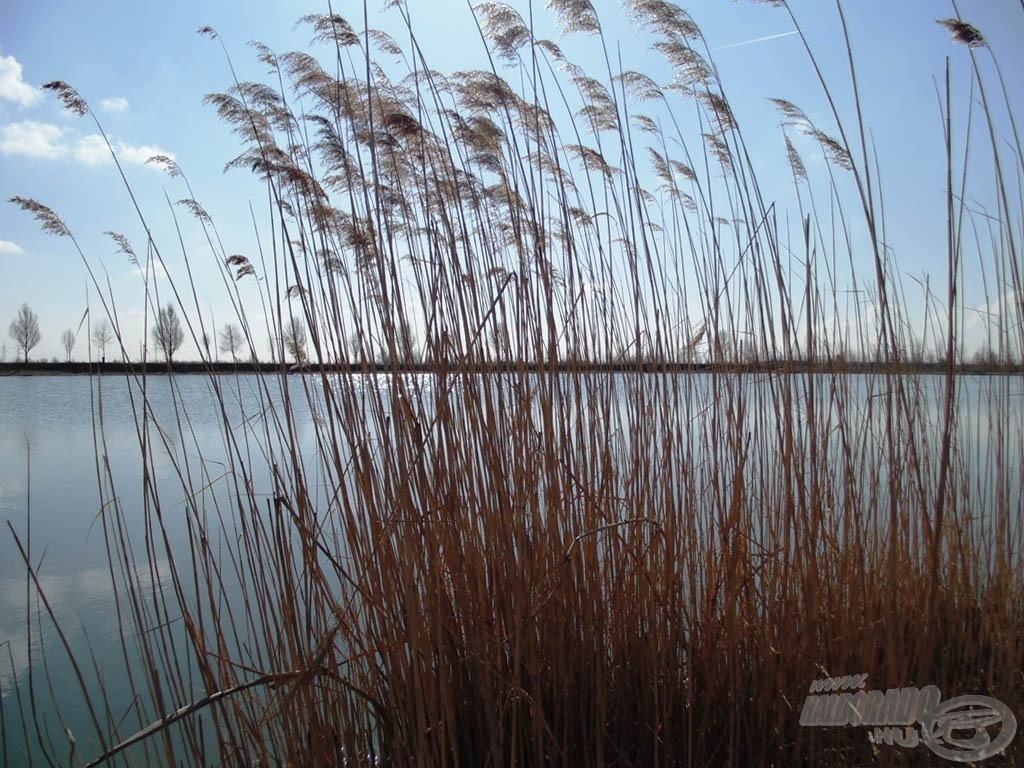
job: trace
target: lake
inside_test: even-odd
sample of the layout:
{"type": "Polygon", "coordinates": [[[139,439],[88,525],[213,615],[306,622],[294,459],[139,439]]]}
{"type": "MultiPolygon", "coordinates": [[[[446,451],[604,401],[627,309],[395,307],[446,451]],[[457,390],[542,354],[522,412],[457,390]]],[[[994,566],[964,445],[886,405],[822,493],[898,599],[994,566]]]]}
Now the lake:
{"type": "MultiPolygon", "coordinates": [[[[386,374],[314,376],[223,375],[215,378],[219,398],[207,376],[149,376],[144,383],[120,377],[32,376],[0,378],[0,517],[20,537],[50,608],[27,586],[26,567],[10,529],[0,531],[0,687],[6,733],[19,733],[22,725],[15,712],[19,691],[52,742],[68,748],[63,729],[88,735],[91,723],[77,692],[76,675],[46,614],[52,608],[74,650],[92,649],[80,672],[90,686],[101,676],[117,711],[101,713],[101,720],[115,726],[133,709],[121,636],[131,637],[131,625],[119,622],[108,556],[132,546],[140,563],[154,543],[149,537],[156,496],[167,537],[137,583],[157,593],[170,586],[170,567],[160,548],[187,553],[196,530],[187,521],[211,516],[212,547],[232,546],[231,493],[238,478],[227,458],[231,452],[248,457],[245,484],[270,507],[274,494],[272,467],[285,455],[301,455],[317,508],[331,509],[338,480],[356,456],[377,457],[389,450],[392,409],[409,407],[419,414],[425,446],[435,438],[430,419],[441,399],[458,414],[458,404],[493,399],[495,435],[525,417],[543,434],[543,401],[582,456],[604,444],[614,462],[666,457],[663,477],[670,500],[718,486],[731,475],[718,463],[734,449],[722,441],[731,434],[749,455],[743,470],[751,486],[771,489],[777,451],[787,429],[804,429],[812,418],[823,438],[821,482],[837,482],[848,471],[876,473],[854,499],[870,509],[886,485],[886,403],[891,391],[885,377],[812,375],[602,374],[588,377],[500,374],[506,378],[466,377],[443,388],[431,373],[400,376],[399,394],[386,374]],[[100,487],[108,503],[115,497],[130,537],[118,544],[105,533],[100,487]],[[343,447],[329,467],[321,447],[338,412],[359,415],[334,442],[343,447]],[[56,703],[24,697],[29,685],[43,691],[51,679],[56,703]],[[140,445],[150,445],[146,486],[140,445]],[[182,475],[196,494],[188,499],[182,492],[182,475]],[[141,421],[143,384],[148,411],[146,425],[141,421]],[[292,419],[283,419],[285,398],[292,402],[292,419]],[[324,391],[335,397],[326,411],[324,391]]],[[[1024,384],[1019,377],[958,377],[954,453],[957,477],[983,505],[966,524],[985,528],[1002,509],[1019,521],[1022,507],[1021,458],[1024,454],[1024,384]]],[[[915,424],[916,453],[928,478],[934,471],[941,434],[943,377],[922,375],[903,378],[907,418],[915,424]]],[[[35,752],[21,737],[6,739],[4,761],[17,766],[35,752]]],[[[89,759],[100,748],[88,737],[77,742],[78,753],[89,759]]],[[[630,479],[619,478],[621,494],[630,494],[630,479]]],[[[189,695],[202,695],[198,680],[189,695]]],[[[224,600],[238,598],[228,587],[224,600]]]]}

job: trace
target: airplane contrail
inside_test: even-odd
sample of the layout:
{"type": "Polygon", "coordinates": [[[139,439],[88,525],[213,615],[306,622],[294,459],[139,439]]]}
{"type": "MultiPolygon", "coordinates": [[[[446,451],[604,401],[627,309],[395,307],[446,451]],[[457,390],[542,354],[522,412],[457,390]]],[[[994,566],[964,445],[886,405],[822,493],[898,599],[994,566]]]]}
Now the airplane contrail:
{"type": "Polygon", "coordinates": [[[796,30],[767,36],[718,47],[711,51],[718,51],[757,43],[799,34],[796,30]]]}

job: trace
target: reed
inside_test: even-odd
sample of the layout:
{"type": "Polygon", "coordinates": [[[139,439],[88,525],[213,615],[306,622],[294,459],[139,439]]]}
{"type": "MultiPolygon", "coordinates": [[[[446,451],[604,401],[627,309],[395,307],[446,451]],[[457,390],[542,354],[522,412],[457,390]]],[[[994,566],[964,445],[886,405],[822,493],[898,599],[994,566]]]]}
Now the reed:
{"type": "MultiPolygon", "coordinates": [[[[242,153],[228,165],[253,171],[266,185],[257,254],[234,254],[173,160],[156,158],[185,190],[184,208],[216,254],[250,355],[271,336],[280,373],[255,379],[255,406],[242,408],[240,379],[209,374],[223,429],[215,475],[208,445],[190,444],[190,404],[177,399],[175,423],[158,423],[148,401],[151,376],[129,376],[142,465],[142,524],[125,512],[97,421],[97,476],[133,701],[110,701],[81,668],[80,689],[93,708],[95,734],[75,734],[79,756],[97,763],[284,765],[773,765],[926,764],[931,752],[869,744],[866,729],[801,727],[800,711],[813,679],[869,672],[869,688],[936,685],[948,696],[983,692],[1024,713],[1020,413],[1008,380],[992,379],[973,402],[957,378],[963,317],[956,298],[966,272],[978,269],[1009,291],[998,334],[1004,358],[1022,360],[1020,135],[1012,163],[993,122],[998,105],[983,62],[991,54],[980,32],[960,19],[943,22],[968,48],[980,103],[941,87],[949,187],[946,296],[929,295],[924,338],[917,337],[884,231],[884,206],[849,38],[849,80],[826,82],[798,18],[789,9],[832,110],[832,126],[815,126],[799,106],[778,99],[796,201],[787,212],[768,199],[697,23],[665,0],[630,0],[631,14],[675,75],[671,85],[616,64],[615,45],[588,0],[551,0],[564,31],[594,37],[607,67],[586,73],[513,8],[489,1],[474,11],[492,68],[440,74],[423,57],[407,5],[391,3],[410,33],[404,49],[364,17],[347,21],[333,12],[306,17],[315,48],[281,55],[259,46],[271,83],[238,82],[206,99],[240,138],[242,153]],[[981,217],[967,207],[970,161],[984,148],[992,155],[999,216],[981,217]],[[877,325],[850,314],[843,298],[846,265],[877,307],[877,325]],[[949,367],[940,378],[898,372],[916,348],[940,349],[949,367]],[[814,179],[792,140],[798,130],[813,137],[827,156],[827,179],[814,179]],[[169,429],[190,448],[173,454],[174,482],[156,482],[158,446],[169,429]],[[843,364],[858,355],[885,361],[885,370],[853,377],[843,364]],[[844,123],[834,100],[843,88],[857,97],[854,120],[844,123]],[[957,120],[986,129],[958,145],[957,120]],[[854,254],[863,242],[870,252],[866,275],[854,254]],[[720,364],[701,374],[686,369],[707,360],[720,364]],[[289,373],[289,352],[308,372],[289,373]]],[[[198,349],[205,333],[198,284],[172,272],[170,297],[147,282],[149,310],[173,302],[198,349]]],[[[17,200],[53,234],[72,236],[58,215],[38,202],[17,200]]],[[[75,112],[94,115],[69,84],[51,85],[75,112]]],[[[52,737],[41,747],[62,763],[68,744],[52,737]]],[[[116,303],[95,281],[120,340],[116,303]]],[[[44,683],[30,678],[26,696],[42,696],[44,683]]],[[[1002,759],[1020,762],[1020,737],[1002,759]]]]}

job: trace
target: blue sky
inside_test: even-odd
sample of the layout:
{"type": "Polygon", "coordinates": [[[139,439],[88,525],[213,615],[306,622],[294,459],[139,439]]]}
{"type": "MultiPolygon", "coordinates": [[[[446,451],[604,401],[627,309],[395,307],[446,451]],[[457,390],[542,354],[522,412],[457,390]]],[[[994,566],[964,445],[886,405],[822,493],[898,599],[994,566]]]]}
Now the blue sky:
{"type": "MultiPolygon", "coordinates": [[[[245,42],[256,38],[279,52],[306,47],[307,31],[294,25],[302,14],[326,12],[326,5],[265,0],[179,3],[45,0],[0,3],[0,306],[0,324],[8,360],[15,351],[6,326],[24,301],[38,313],[44,338],[31,357],[64,357],[58,337],[65,328],[76,329],[88,304],[98,318],[98,303],[81,260],[69,241],[43,234],[31,217],[5,201],[13,195],[35,198],[52,207],[74,232],[92,265],[110,282],[133,358],[138,353],[143,305],[143,278],[102,232],[120,231],[144,253],[144,233],[117,173],[89,119],[72,116],[38,86],[57,78],[72,83],[93,107],[119,157],[172,270],[183,266],[167,202],[187,196],[180,182],[143,163],[152,153],[172,156],[185,171],[200,200],[216,221],[228,253],[252,251],[249,204],[261,204],[261,190],[243,171],[221,172],[242,147],[202,97],[228,87],[232,76],[219,45],[195,33],[203,24],[217,28],[242,79],[264,79],[264,69],[245,42]]],[[[935,83],[950,56],[963,110],[969,63],[967,48],[954,44],[934,19],[953,15],[952,5],[934,0],[853,0],[845,3],[867,119],[879,152],[889,225],[886,236],[904,274],[919,280],[931,273],[932,289],[944,293],[944,159],[935,83]]],[[[780,96],[800,106],[827,131],[833,128],[820,90],[786,12],[766,4],[701,0],[683,4],[702,28],[769,195],[787,196],[791,185],[776,112],[766,98],[780,96]]],[[[410,2],[415,26],[432,68],[445,72],[483,66],[482,47],[464,1],[410,2]]],[[[1015,94],[1024,94],[1024,10],[1010,0],[962,0],[959,10],[986,35],[1015,94]]],[[[822,0],[794,0],[792,6],[840,98],[840,110],[852,118],[845,59],[833,3],[822,0]]],[[[194,227],[185,227],[184,238],[204,310],[217,328],[232,319],[212,256],[194,227]]],[[[611,40],[618,40],[626,65],[671,78],[628,26],[618,4],[594,0],[611,40]]],[[[380,0],[370,0],[371,24],[404,41],[397,16],[380,13],[380,0]]],[[[362,29],[362,4],[338,2],[334,9],[362,29]]],[[[967,273],[964,303],[980,307],[984,298],[967,273]]],[[[547,10],[536,2],[539,33],[556,35],[547,10]]],[[[593,54],[582,41],[576,60],[586,64],[593,54]]],[[[86,344],[83,332],[73,358],[85,359],[86,344]]],[[[814,147],[802,145],[814,173],[814,147]]],[[[865,260],[861,276],[870,278],[870,264],[865,260]]],[[[196,357],[188,344],[179,357],[196,357]]],[[[510,3],[526,13],[525,2],[510,3]]]]}

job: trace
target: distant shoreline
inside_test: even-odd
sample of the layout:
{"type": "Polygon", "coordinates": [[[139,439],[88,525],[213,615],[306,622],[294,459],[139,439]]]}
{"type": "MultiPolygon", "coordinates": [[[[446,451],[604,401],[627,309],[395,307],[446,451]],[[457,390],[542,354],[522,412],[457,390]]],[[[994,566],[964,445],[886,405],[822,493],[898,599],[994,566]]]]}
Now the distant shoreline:
{"type": "MultiPolygon", "coordinates": [[[[947,372],[946,363],[920,363],[848,362],[837,360],[816,362],[788,361],[742,363],[716,363],[634,362],[598,363],[563,361],[554,365],[534,362],[460,363],[456,362],[420,363],[395,368],[388,364],[312,365],[300,367],[293,364],[241,362],[237,363],[190,361],[168,363],[82,362],[20,362],[0,362],[0,376],[105,375],[179,375],[202,374],[228,375],[232,374],[351,373],[375,374],[392,372],[419,373],[459,373],[512,372],[563,373],[576,372],[599,373],[771,373],[920,374],[941,375],[947,372]]],[[[953,371],[955,375],[1024,375],[1024,365],[967,363],[954,366],[953,371]]]]}

